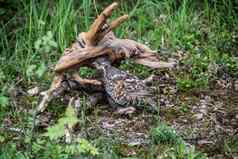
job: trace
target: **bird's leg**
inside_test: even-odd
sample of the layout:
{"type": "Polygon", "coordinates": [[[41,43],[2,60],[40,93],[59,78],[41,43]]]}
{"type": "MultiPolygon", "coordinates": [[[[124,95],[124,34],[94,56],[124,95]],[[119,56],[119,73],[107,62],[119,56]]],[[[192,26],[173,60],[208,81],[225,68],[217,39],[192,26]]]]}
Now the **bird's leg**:
{"type": "Polygon", "coordinates": [[[52,83],[50,89],[45,92],[42,92],[43,97],[38,107],[37,108],[37,113],[41,113],[45,110],[48,105],[48,104],[52,99],[54,97],[58,95],[54,94],[56,92],[61,88],[61,83],[63,80],[63,74],[57,74],[54,78],[52,83]]]}

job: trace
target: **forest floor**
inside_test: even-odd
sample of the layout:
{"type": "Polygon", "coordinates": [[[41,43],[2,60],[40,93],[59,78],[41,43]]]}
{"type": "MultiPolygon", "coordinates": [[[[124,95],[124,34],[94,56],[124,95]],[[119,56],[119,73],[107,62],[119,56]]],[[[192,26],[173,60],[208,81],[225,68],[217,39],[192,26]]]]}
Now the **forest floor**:
{"type": "MultiPolygon", "coordinates": [[[[0,48],[1,52],[0,67],[0,158],[6,159],[11,158],[126,158],[154,158],[158,159],[166,158],[193,159],[212,158],[216,159],[223,158],[238,159],[238,32],[237,28],[238,18],[237,3],[232,1],[215,2],[165,1],[148,0],[122,2],[115,16],[128,13],[131,19],[115,31],[118,36],[134,39],[148,45],[153,49],[157,51],[163,60],[175,60],[179,63],[174,69],[153,70],[129,61],[122,63],[120,68],[136,75],[143,79],[152,74],[157,75],[157,81],[154,85],[158,91],[157,95],[159,110],[159,115],[152,114],[142,111],[137,111],[132,114],[124,115],[119,114],[115,109],[107,105],[99,105],[95,107],[87,107],[87,98],[81,97],[82,106],[79,117],[75,118],[68,105],[69,100],[74,93],[66,95],[51,102],[48,109],[37,118],[37,127],[33,132],[34,111],[40,99],[39,92],[48,89],[53,76],[53,68],[65,48],[69,46],[79,32],[87,30],[97,13],[112,1],[94,2],[86,0],[77,1],[31,1],[27,2],[9,1],[0,2],[0,15],[3,17],[0,22],[0,48]],[[69,144],[65,143],[65,132],[64,125],[66,121],[70,123],[77,123],[73,130],[73,143],[69,144]]],[[[79,72],[82,77],[91,77],[94,71],[83,67],[79,72]]]]}

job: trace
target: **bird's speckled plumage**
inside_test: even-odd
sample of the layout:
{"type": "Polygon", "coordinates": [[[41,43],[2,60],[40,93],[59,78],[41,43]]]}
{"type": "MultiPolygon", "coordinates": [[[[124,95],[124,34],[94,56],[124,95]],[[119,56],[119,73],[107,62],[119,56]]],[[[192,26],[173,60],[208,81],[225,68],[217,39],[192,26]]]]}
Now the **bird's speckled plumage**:
{"type": "Polygon", "coordinates": [[[102,79],[106,93],[108,96],[110,101],[117,105],[126,107],[128,106],[132,106],[138,108],[144,108],[151,111],[156,112],[157,108],[156,109],[157,105],[154,99],[154,95],[152,90],[147,86],[146,85],[143,80],[141,80],[137,77],[124,71],[120,70],[115,67],[111,66],[110,62],[105,58],[101,57],[101,58],[96,59],[94,63],[93,64],[96,68],[97,69],[101,71],[102,73],[103,78],[102,79]]]}

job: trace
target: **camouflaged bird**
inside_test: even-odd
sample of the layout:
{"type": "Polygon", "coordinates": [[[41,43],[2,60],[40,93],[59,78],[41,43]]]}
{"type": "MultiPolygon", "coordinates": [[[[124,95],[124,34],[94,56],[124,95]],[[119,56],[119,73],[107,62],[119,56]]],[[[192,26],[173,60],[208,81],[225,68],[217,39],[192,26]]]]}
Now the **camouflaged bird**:
{"type": "Polygon", "coordinates": [[[137,77],[124,71],[120,70],[115,67],[112,66],[107,58],[103,57],[99,57],[101,58],[98,58],[92,63],[97,70],[99,70],[102,76],[102,80],[105,93],[110,104],[110,105],[114,106],[125,107],[134,107],[138,109],[145,109],[151,112],[157,112],[157,104],[155,101],[153,91],[147,86],[145,81],[141,80],[137,77]]]}

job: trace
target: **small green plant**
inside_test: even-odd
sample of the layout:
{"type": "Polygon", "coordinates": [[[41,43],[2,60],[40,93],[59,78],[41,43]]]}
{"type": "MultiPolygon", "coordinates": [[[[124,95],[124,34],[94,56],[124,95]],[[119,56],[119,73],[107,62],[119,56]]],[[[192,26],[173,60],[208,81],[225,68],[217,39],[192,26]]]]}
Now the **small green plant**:
{"type": "Polygon", "coordinates": [[[0,70],[0,83],[4,83],[2,82],[4,81],[6,77],[5,74],[1,68],[0,70]]]}
{"type": "Polygon", "coordinates": [[[163,154],[164,158],[169,159],[207,159],[207,157],[203,154],[199,152],[195,151],[195,150],[194,146],[190,147],[186,146],[185,143],[180,143],[176,145],[171,148],[163,154]]]}
{"type": "Polygon", "coordinates": [[[90,143],[89,144],[88,140],[84,139],[78,139],[74,144],[66,145],[65,149],[65,153],[66,152],[70,154],[89,154],[93,156],[95,156],[99,154],[98,150],[90,143]]]}
{"type": "Polygon", "coordinates": [[[3,141],[4,143],[5,137],[0,134],[0,145],[3,141]]]}
{"type": "MultiPolygon", "coordinates": [[[[31,59],[32,61],[41,59],[42,58],[49,58],[50,51],[51,52],[57,49],[57,44],[54,39],[53,37],[53,33],[50,31],[48,31],[45,35],[37,39],[34,44],[35,52],[34,56],[31,57],[31,59]]],[[[36,64],[29,64],[26,69],[26,75],[28,78],[28,80],[34,79],[34,77],[38,78],[38,79],[42,78],[42,77],[47,70],[47,67],[45,62],[41,61],[36,64]]]]}
{"type": "Polygon", "coordinates": [[[151,131],[151,135],[152,139],[155,144],[173,144],[182,142],[182,138],[178,135],[174,129],[168,126],[164,123],[160,123],[158,127],[152,129],[151,131]]]}
{"type": "Polygon", "coordinates": [[[39,65],[33,64],[28,66],[26,70],[26,75],[28,78],[28,80],[35,79],[35,78],[39,79],[43,77],[43,76],[47,70],[47,67],[45,63],[44,62],[40,62],[42,63],[39,63],[39,65]]]}
{"type": "Polygon", "coordinates": [[[180,106],[180,111],[184,113],[187,113],[189,111],[189,107],[186,103],[182,103],[180,106]]]}
{"type": "Polygon", "coordinates": [[[178,88],[178,90],[185,91],[189,90],[195,87],[195,84],[193,80],[187,79],[177,79],[176,83],[178,88]]]}
{"type": "Polygon", "coordinates": [[[232,55],[228,53],[222,52],[220,52],[218,48],[214,47],[215,46],[206,45],[206,46],[195,49],[191,49],[191,53],[183,60],[181,62],[184,66],[186,70],[182,71],[177,78],[177,85],[179,90],[186,91],[195,88],[207,88],[209,85],[209,81],[217,78],[219,69],[223,71],[221,73],[227,74],[230,76],[234,76],[238,74],[238,60],[232,55]]]}
{"type": "Polygon", "coordinates": [[[25,153],[22,152],[17,150],[17,146],[16,143],[13,143],[9,144],[4,144],[4,146],[1,146],[0,151],[0,158],[3,159],[15,159],[13,158],[20,159],[28,159],[30,158],[26,156],[25,153]]]}
{"type": "MultiPolygon", "coordinates": [[[[75,111],[72,106],[68,106],[67,108],[64,116],[60,118],[56,124],[48,128],[46,133],[43,135],[50,138],[50,140],[54,141],[54,142],[65,135],[65,124],[68,124],[70,128],[71,127],[80,121],[79,120],[76,115],[75,111]]],[[[61,151],[62,154],[67,153],[71,155],[81,154],[85,154],[94,155],[92,156],[98,155],[98,150],[85,139],[80,138],[78,139],[72,143],[65,146],[64,146],[60,144],[56,144],[60,147],[58,147],[62,152],[61,151]]],[[[38,144],[35,144],[35,149],[42,146],[38,146],[36,145],[41,145],[42,143],[39,144],[39,141],[38,144]]]]}
{"type": "Polygon", "coordinates": [[[224,54],[220,57],[222,58],[217,59],[217,63],[223,67],[227,73],[231,74],[232,75],[237,75],[238,73],[238,62],[237,58],[236,58],[232,56],[227,55],[229,54],[224,54]]]}
{"type": "Polygon", "coordinates": [[[9,98],[5,96],[0,94],[0,105],[2,108],[6,107],[9,103],[9,98]]]}
{"type": "Polygon", "coordinates": [[[73,142],[75,143],[67,144],[68,145],[64,144],[55,142],[49,142],[45,139],[41,138],[38,138],[37,141],[34,142],[32,146],[32,150],[34,155],[34,157],[47,159],[48,158],[55,158],[59,159],[64,158],[72,158],[73,156],[77,156],[81,155],[86,156],[97,156],[99,153],[97,149],[85,139],[76,139],[78,140],[73,142]]]}
{"type": "Polygon", "coordinates": [[[48,128],[47,127],[47,132],[43,135],[48,137],[52,140],[56,140],[59,139],[59,138],[64,136],[65,132],[65,124],[67,124],[71,127],[72,126],[78,122],[79,122],[79,121],[75,112],[72,106],[68,106],[66,110],[65,115],[61,118],[60,118],[56,124],[48,128]]]}
{"type": "Polygon", "coordinates": [[[175,130],[164,123],[159,123],[161,124],[157,127],[152,129],[151,134],[152,140],[155,144],[160,145],[169,145],[172,147],[168,147],[168,149],[164,151],[163,152],[161,157],[167,159],[206,159],[206,156],[203,154],[194,150],[196,149],[192,146],[191,148],[187,146],[186,147],[186,143],[175,131],[175,130]]]}
{"type": "MultiPolygon", "coordinates": [[[[60,158],[67,159],[72,157],[72,154],[65,152],[65,145],[62,145],[54,142],[50,142],[43,138],[38,138],[34,143],[33,141],[32,148],[32,154],[34,157],[35,158],[40,158],[45,159],[49,158],[60,159],[60,158]]],[[[29,153],[28,155],[30,155],[29,153]]]]}
{"type": "Polygon", "coordinates": [[[224,151],[227,155],[231,155],[236,153],[237,155],[238,151],[238,137],[236,136],[232,137],[231,137],[227,139],[225,139],[223,147],[224,151]]]}
{"type": "Polygon", "coordinates": [[[54,49],[58,48],[57,47],[57,43],[54,41],[52,32],[50,31],[49,30],[46,34],[46,35],[43,36],[36,40],[34,44],[35,50],[40,53],[48,53],[54,49]]]}
{"type": "Polygon", "coordinates": [[[96,72],[95,70],[87,67],[81,67],[80,70],[80,76],[84,78],[92,77],[96,72]]]}
{"type": "Polygon", "coordinates": [[[207,76],[203,76],[203,78],[201,75],[201,77],[194,80],[192,79],[177,79],[176,83],[178,88],[178,90],[185,91],[192,90],[190,89],[197,88],[207,88],[209,83],[209,80],[207,76]]]}

